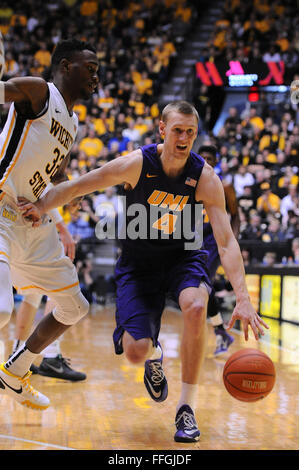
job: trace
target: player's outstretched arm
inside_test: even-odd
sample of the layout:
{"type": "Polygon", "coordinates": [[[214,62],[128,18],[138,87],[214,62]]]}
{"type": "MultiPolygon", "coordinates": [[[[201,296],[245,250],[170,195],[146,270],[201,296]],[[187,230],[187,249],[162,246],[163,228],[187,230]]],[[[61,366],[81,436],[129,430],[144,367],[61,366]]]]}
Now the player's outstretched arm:
{"type": "Polygon", "coordinates": [[[137,184],[142,168],[142,155],[139,149],[126,156],[120,157],[104,165],[100,168],[92,171],[76,179],[61,183],[51,189],[40,199],[34,203],[29,202],[23,198],[19,198],[19,207],[24,217],[30,217],[33,221],[33,226],[38,226],[42,215],[57,207],[63,206],[78,197],[82,196],[106,189],[107,187],[119,185],[124,183],[133,187],[137,184]]]}
{"type": "Polygon", "coordinates": [[[206,165],[201,176],[197,191],[197,200],[202,200],[206,210],[210,221],[217,244],[222,265],[236,295],[236,305],[227,329],[231,329],[238,318],[241,321],[244,329],[245,340],[248,340],[248,330],[249,324],[257,341],[260,335],[264,334],[264,327],[269,328],[257,313],[251,303],[245,280],[245,271],[242,257],[238,243],[233,233],[227,212],[225,208],[225,200],[223,187],[220,180],[211,167],[206,165]]]}
{"type": "Polygon", "coordinates": [[[16,77],[9,80],[1,83],[3,98],[2,97],[3,102],[9,102],[22,103],[29,102],[34,113],[37,114],[41,112],[45,105],[48,98],[48,86],[45,80],[41,78],[37,77],[16,77]]]}

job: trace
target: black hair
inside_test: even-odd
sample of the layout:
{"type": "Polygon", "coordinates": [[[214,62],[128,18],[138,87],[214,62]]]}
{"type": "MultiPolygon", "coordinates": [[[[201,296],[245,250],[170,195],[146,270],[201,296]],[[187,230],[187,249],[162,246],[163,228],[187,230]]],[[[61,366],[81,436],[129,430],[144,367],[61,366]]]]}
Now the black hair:
{"type": "Polygon", "coordinates": [[[52,55],[51,64],[51,68],[55,68],[58,66],[62,59],[66,59],[71,61],[76,52],[86,50],[86,49],[96,53],[95,48],[89,43],[75,39],[69,39],[58,42],[52,55]]]}
{"type": "Polygon", "coordinates": [[[211,145],[203,145],[199,148],[198,153],[200,154],[204,152],[214,155],[213,156],[216,160],[217,158],[217,148],[215,146],[211,145]]]}

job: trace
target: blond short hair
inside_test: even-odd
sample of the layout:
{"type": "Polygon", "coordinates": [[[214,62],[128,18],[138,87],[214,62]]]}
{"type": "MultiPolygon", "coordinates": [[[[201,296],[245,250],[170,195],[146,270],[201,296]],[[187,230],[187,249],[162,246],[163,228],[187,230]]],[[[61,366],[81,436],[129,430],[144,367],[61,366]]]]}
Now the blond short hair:
{"type": "Polygon", "coordinates": [[[193,105],[186,101],[176,101],[170,103],[166,105],[162,111],[161,120],[166,123],[169,115],[172,112],[176,112],[187,115],[194,115],[196,118],[198,123],[199,121],[199,116],[197,111],[193,105]]]}

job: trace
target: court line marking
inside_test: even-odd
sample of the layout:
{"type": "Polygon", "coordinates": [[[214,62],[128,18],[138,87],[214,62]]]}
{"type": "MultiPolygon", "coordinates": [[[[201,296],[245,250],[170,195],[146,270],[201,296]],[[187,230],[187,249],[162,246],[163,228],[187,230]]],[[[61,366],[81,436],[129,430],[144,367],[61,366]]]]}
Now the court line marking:
{"type": "Polygon", "coordinates": [[[35,444],[43,446],[52,447],[57,449],[66,450],[76,450],[78,449],[71,448],[53,444],[42,442],[20,438],[12,436],[0,434],[0,438],[12,440],[20,441],[28,443],[35,444]]]}

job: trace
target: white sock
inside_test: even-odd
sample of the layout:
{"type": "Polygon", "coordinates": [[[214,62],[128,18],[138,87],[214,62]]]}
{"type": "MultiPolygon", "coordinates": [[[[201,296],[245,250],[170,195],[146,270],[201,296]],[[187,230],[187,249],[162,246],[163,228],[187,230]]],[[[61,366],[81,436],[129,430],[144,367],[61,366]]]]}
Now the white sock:
{"type": "Polygon", "coordinates": [[[22,377],[29,371],[31,365],[34,361],[37,358],[38,354],[30,352],[25,345],[18,349],[5,364],[5,368],[15,375],[22,377]]]}
{"type": "Polygon", "coordinates": [[[181,395],[179,401],[177,405],[177,412],[181,406],[185,404],[189,405],[192,410],[194,411],[196,406],[197,397],[199,392],[199,388],[198,384],[192,384],[184,383],[183,381],[181,388],[181,395]]]}
{"type": "Polygon", "coordinates": [[[151,360],[160,359],[162,355],[162,350],[160,346],[158,345],[157,347],[153,347],[152,354],[149,359],[151,360]]]}
{"type": "Polygon", "coordinates": [[[58,338],[54,342],[49,345],[43,350],[41,354],[46,358],[54,358],[60,354],[61,354],[60,346],[60,342],[58,338]]]}
{"type": "Polygon", "coordinates": [[[21,340],[17,339],[15,339],[13,343],[13,353],[14,353],[25,344],[25,342],[21,340]]]}

